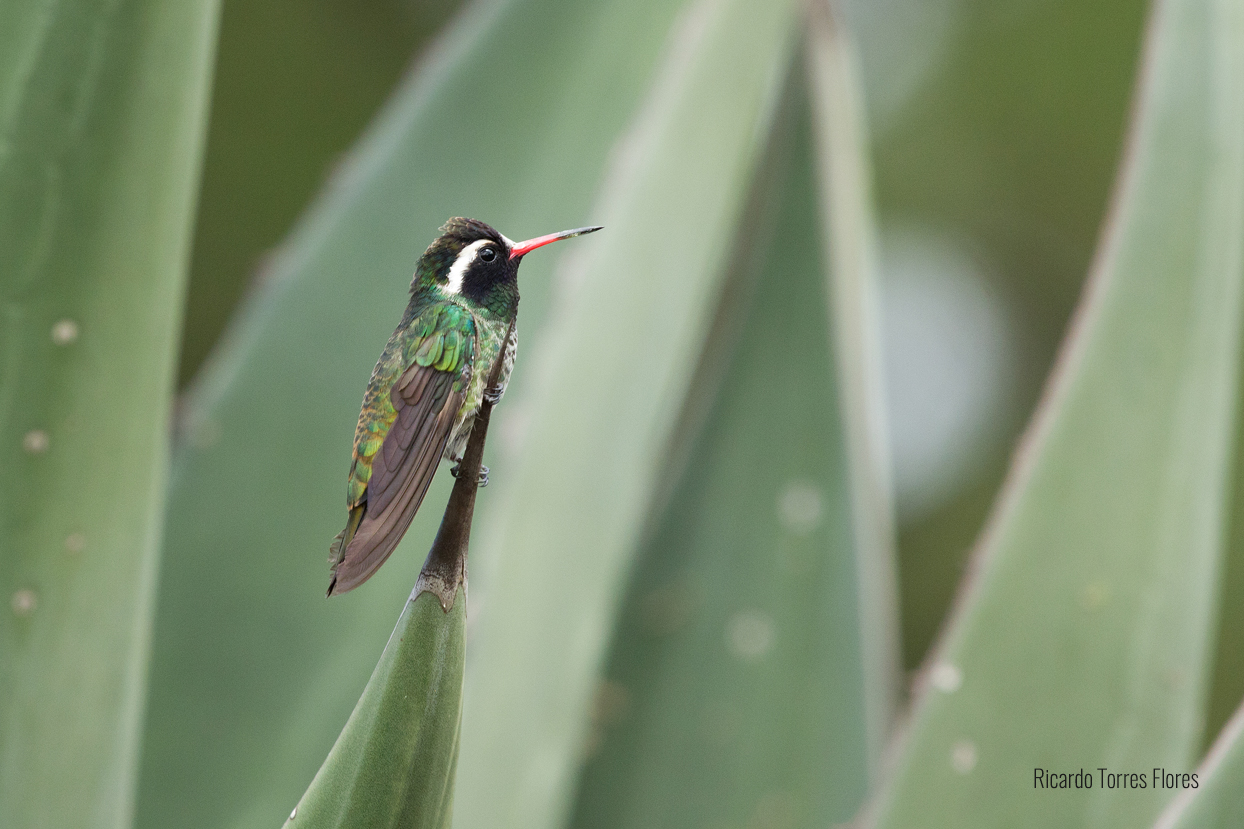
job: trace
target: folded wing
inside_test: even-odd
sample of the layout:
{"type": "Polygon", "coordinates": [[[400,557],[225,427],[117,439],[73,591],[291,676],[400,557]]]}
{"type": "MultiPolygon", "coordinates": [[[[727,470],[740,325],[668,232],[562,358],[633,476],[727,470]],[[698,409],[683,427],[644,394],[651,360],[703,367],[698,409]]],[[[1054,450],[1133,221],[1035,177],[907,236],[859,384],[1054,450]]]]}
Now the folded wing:
{"type": "Polygon", "coordinates": [[[474,342],[474,327],[469,315],[455,308],[447,312],[428,311],[432,319],[417,319],[411,326],[412,335],[400,350],[405,367],[387,396],[393,412],[389,415],[387,405],[370,419],[366,403],[358,432],[366,437],[356,441],[355,466],[351,474],[352,493],[362,486],[361,496],[352,498],[349,522],[332,547],[333,576],[327,595],[343,594],[367,580],[390,555],[407,530],[424,497],[437,468],[468,386],[474,342]]]}

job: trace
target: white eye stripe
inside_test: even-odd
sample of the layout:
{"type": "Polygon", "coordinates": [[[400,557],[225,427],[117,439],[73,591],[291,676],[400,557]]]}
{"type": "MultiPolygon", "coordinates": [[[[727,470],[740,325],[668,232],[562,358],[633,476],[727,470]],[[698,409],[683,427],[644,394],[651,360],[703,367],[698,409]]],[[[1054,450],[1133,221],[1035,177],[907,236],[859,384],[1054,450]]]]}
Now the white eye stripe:
{"type": "Polygon", "coordinates": [[[455,260],[449,271],[446,284],[444,290],[451,294],[461,294],[462,285],[466,270],[474,260],[480,248],[488,244],[490,240],[484,239],[474,242],[463,248],[455,260]]]}

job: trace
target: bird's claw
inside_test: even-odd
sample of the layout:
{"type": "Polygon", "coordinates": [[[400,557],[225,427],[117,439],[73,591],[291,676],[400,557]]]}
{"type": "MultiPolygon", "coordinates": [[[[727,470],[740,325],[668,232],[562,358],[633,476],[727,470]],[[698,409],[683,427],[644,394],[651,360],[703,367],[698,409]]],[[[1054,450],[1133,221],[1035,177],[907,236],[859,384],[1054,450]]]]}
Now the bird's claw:
{"type": "Polygon", "coordinates": [[[486,388],[483,393],[483,400],[490,405],[494,405],[499,402],[505,389],[501,387],[492,387],[490,388],[486,388]]]}
{"type": "MultiPolygon", "coordinates": [[[[489,468],[481,465],[477,480],[477,486],[481,488],[487,486],[489,479],[489,468]]],[[[456,479],[460,477],[460,463],[454,465],[450,470],[450,474],[456,479]]]]}

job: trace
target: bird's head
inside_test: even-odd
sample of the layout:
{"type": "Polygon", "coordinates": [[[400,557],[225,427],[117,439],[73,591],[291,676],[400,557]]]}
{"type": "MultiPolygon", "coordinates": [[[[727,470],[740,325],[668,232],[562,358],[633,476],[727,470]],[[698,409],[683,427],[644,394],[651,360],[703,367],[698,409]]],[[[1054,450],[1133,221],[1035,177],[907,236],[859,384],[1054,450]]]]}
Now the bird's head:
{"type": "Polygon", "coordinates": [[[517,271],[523,256],[530,251],[555,241],[594,232],[601,227],[584,227],[543,236],[520,242],[513,242],[490,226],[475,219],[456,217],[445,223],[438,236],[419,259],[411,286],[412,292],[433,287],[448,295],[461,297],[476,307],[487,309],[499,314],[508,314],[518,301],[517,271]]]}

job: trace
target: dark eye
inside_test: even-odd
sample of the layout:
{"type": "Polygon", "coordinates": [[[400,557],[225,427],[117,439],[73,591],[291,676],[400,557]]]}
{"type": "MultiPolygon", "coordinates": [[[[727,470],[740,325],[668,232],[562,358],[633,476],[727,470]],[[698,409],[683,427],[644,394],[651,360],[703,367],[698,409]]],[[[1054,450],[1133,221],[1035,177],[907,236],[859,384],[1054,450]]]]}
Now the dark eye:
{"type": "Polygon", "coordinates": [[[479,255],[484,262],[490,262],[494,260],[496,256],[496,251],[491,247],[483,247],[481,250],[479,255]]]}

